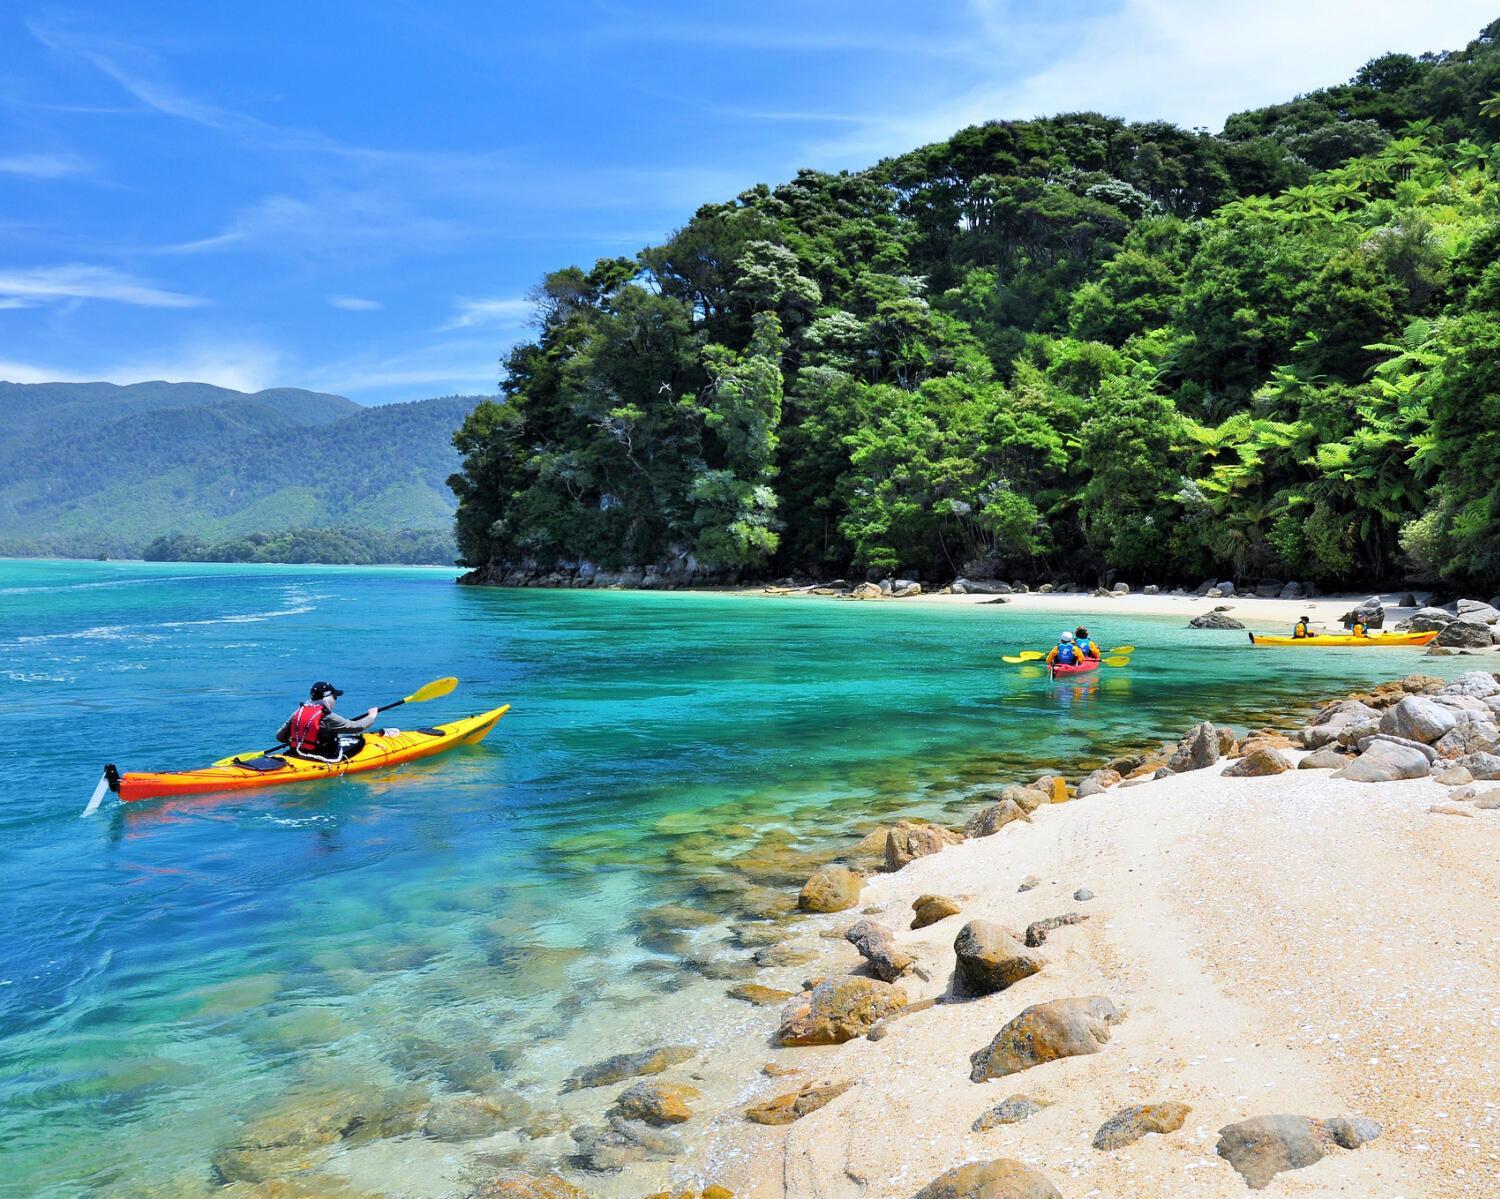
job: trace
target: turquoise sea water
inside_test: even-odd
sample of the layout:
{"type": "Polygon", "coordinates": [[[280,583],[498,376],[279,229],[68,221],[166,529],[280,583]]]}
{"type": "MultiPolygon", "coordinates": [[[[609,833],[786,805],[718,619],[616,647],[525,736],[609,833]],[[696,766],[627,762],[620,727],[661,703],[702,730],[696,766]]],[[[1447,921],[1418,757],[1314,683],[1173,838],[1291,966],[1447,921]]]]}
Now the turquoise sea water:
{"type": "Polygon", "coordinates": [[[755,596],[474,590],[439,570],[0,561],[0,873],[6,882],[0,956],[0,1194],[69,1196],[121,1187],[210,1187],[214,1151],[275,1098],[300,1086],[414,1088],[426,1095],[491,1089],[514,1077],[543,1092],[578,1064],[560,1048],[625,970],[671,996],[685,950],[737,953],[706,932],[692,945],[639,915],[657,904],[687,904],[732,916],[792,890],[799,867],[775,856],[815,846],[880,813],[953,810],[965,794],[1060,763],[1093,764],[1113,747],[1173,735],[1201,716],[1243,718],[1433,663],[1406,652],[1255,652],[1240,634],[1186,632],[1178,620],[1091,620],[1103,643],[1139,646],[1133,666],[1066,687],[1026,678],[997,655],[1047,640],[1060,619],[977,607],[769,600],[755,596]],[[316,677],[345,687],[344,712],[391,700],[444,673],[464,680],[452,697],[387,717],[391,725],[427,724],[511,702],[514,707],[485,744],[394,771],[298,789],[106,808],[86,822],[78,817],[106,759],[126,768],[182,768],[271,743],[271,735],[316,677]]]}

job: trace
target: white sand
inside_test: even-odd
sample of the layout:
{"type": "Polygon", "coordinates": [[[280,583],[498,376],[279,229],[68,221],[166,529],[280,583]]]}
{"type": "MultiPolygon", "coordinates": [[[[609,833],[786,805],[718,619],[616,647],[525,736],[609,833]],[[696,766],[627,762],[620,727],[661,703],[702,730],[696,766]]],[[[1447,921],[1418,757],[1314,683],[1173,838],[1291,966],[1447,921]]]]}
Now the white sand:
{"type": "MultiPolygon", "coordinates": [[[[870,880],[863,897],[932,976],[905,984],[913,1000],[947,990],[954,937],[967,918],[993,919],[1021,932],[1031,920],[1074,910],[1090,913],[1086,924],[1054,930],[1044,948],[1047,968],[1001,994],[905,1016],[884,1039],[823,1048],[763,1049],[765,1060],[806,1068],[804,1078],[854,1079],[855,1089],[789,1128],[760,1128],[727,1113],[714,1122],[706,1160],[672,1171],[679,1182],[719,1181],[745,1199],[906,1198],[938,1174],[967,1160],[1015,1157],[1044,1172],[1068,1199],[1248,1195],[1245,1183],[1213,1150],[1221,1126],[1258,1114],[1365,1115],[1380,1121],[1385,1134],[1357,1151],[1335,1151],[1310,1168],[1277,1175],[1265,1196],[1455,1197],[1500,1195],[1500,1148],[1493,1140],[1500,1103],[1500,811],[1462,817],[1427,812],[1447,791],[1429,780],[1366,786],[1306,771],[1261,779],[1221,779],[1215,768],[1039,810],[1032,825],[1017,824],[870,880]],[[1104,1050],[983,1084],[969,1082],[969,1055],[1029,1003],[1090,993],[1108,995],[1127,1015],[1104,1050]],[[1184,1129],[1107,1154],[1090,1148],[1094,1130],[1123,1105],[1181,1099],[1193,1108],[1184,1129]],[[1054,1105],[1024,1122],[974,1134],[972,1120],[1008,1095],[1045,1095],[1054,1105]],[[908,931],[911,899],[925,891],[959,897],[964,913],[918,932],[908,931]],[[1016,889],[1028,873],[1044,880],[1028,893],[1016,889]],[[1086,885],[1097,897],[1075,904],[1072,891],[1086,885]]],[[[850,912],[806,920],[795,940],[835,952],[840,974],[848,969],[848,948],[818,937],[858,915],[850,912]]],[[[793,1089],[789,1079],[761,1079],[752,1092],[757,1100],[793,1089]]],[[[810,966],[764,975],[775,986],[821,970],[810,966]]],[[[777,1023],[774,1008],[761,1021],[767,1036],[777,1023]]]]}
{"type": "MultiPolygon", "coordinates": [[[[1386,627],[1411,615],[1415,608],[1399,606],[1405,593],[1361,593],[1306,600],[1286,600],[1239,596],[1222,599],[1208,599],[1196,596],[1131,594],[1107,598],[1078,593],[1048,594],[1032,593],[1007,595],[996,610],[1008,612],[1056,612],[1065,624],[1076,616],[1104,614],[1131,617],[1177,616],[1185,620],[1222,606],[1235,618],[1258,629],[1284,627],[1288,634],[1299,616],[1310,613],[1321,632],[1342,632],[1340,617],[1374,594],[1386,605],[1386,627]]],[[[972,605],[994,600],[994,596],[973,594],[955,595],[932,594],[906,598],[860,601],[839,598],[836,602],[914,605],[972,605]]],[[[805,592],[766,596],[783,600],[833,600],[837,597],[814,596],[805,592]]],[[[755,589],[754,594],[767,595],[764,590],[755,589]]]]}

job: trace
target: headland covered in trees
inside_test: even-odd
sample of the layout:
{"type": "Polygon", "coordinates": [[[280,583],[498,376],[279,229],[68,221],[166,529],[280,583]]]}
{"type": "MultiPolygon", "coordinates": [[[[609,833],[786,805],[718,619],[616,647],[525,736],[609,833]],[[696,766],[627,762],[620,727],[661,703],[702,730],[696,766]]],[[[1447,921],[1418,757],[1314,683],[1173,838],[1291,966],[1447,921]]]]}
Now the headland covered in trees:
{"type": "Polygon", "coordinates": [[[1330,587],[1423,581],[1461,586],[1500,583],[1500,524],[1494,468],[1500,400],[1500,20],[1460,52],[1377,57],[1346,83],[1229,118],[1219,134],[1086,113],[983,124],[854,174],[810,171],[705,207],[661,246],[549,274],[538,288],[539,333],[509,355],[501,400],[478,404],[459,432],[457,543],[475,581],[516,582],[635,568],[676,583],[867,570],[935,579],[967,573],[1084,579],[1110,571],[1161,582],[1278,575],[1330,587]]]}

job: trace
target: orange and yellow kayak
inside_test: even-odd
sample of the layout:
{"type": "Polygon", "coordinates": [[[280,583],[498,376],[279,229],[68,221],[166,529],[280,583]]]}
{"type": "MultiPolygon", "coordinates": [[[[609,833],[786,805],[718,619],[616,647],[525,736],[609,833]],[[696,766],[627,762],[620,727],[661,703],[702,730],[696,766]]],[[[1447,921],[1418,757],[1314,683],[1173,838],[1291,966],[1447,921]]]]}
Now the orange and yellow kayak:
{"type": "Polygon", "coordinates": [[[172,772],[118,772],[112,764],[104,771],[110,788],[125,802],[172,796],[226,792],[328,779],[388,767],[438,754],[462,745],[479,743],[511,706],[505,706],[446,724],[401,731],[395,734],[367,733],[359,753],[338,762],[324,762],[280,754],[265,755],[255,751],[226,757],[205,768],[172,772]]]}
{"type": "Polygon", "coordinates": [[[1274,646],[1337,646],[1360,647],[1391,646],[1425,646],[1439,635],[1437,631],[1430,632],[1374,634],[1358,637],[1347,634],[1325,634],[1299,638],[1289,636],[1250,634],[1250,640],[1253,645],[1274,646]]]}

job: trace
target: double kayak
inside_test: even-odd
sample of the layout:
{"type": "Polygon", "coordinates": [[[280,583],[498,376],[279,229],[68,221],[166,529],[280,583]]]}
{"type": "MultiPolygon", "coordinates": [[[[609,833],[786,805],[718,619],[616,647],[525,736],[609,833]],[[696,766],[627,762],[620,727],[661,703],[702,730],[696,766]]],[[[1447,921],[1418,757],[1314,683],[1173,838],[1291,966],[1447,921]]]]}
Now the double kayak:
{"type": "Polygon", "coordinates": [[[1098,669],[1101,661],[1097,658],[1088,658],[1081,662],[1070,665],[1059,663],[1054,663],[1049,666],[1050,677],[1055,679],[1090,673],[1098,669]]]}
{"type": "Polygon", "coordinates": [[[1439,635],[1437,631],[1428,632],[1376,634],[1361,636],[1347,634],[1328,634],[1297,638],[1289,636],[1248,634],[1252,644],[1264,646],[1337,646],[1360,647],[1399,646],[1425,646],[1439,635]]]}
{"type": "Polygon", "coordinates": [[[341,776],[395,766],[482,741],[511,706],[505,706],[445,724],[402,731],[394,734],[368,733],[358,753],[337,761],[321,761],[280,753],[266,755],[256,751],[226,757],[204,768],[171,772],[120,772],[112,765],[105,767],[105,780],[123,803],[163,797],[236,791],[337,778],[341,776]]]}

